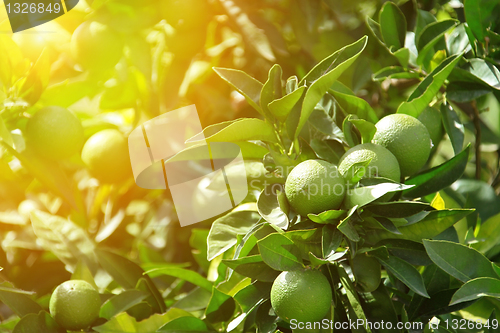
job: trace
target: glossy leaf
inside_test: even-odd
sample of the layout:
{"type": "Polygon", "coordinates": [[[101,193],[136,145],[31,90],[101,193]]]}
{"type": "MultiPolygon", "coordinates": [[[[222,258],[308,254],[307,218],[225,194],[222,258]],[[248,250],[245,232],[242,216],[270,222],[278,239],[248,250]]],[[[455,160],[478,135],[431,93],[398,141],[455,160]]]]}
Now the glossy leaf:
{"type": "Polygon", "coordinates": [[[468,160],[470,145],[456,156],[444,163],[440,165],[425,171],[417,175],[412,177],[405,181],[405,185],[414,185],[414,187],[403,191],[403,196],[409,198],[421,197],[438,191],[447,187],[454,183],[463,173],[467,164],[468,160]]]}
{"type": "Polygon", "coordinates": [[[261,216],[268,222],[275,225],[280,228],[284,230],[288,228],[289,220],[286,212],[283,211],[283,209],[287,210],[288,207],[281,207],[280,202],[278,199],[278,195],[282,195],[285,189],[280,187],[281,191],[276,189],[277,184],[272,184],[267,186],[262,191],[258,199],[257,204],[258,210],[261,216]]]}
{"type": "Polygon", "coordinates": [[[442,120],[445,129],[451,142],[455,155],[459,154],[463,150],[464,136],[464,126],[460,120],[459,116],[452,107],[448,104],[442,104],[440,110],[441,110],[442,120]]]}
{"type": "Polygon", "coordinates": [[[494,0],[466,0],[464,4],[464,11],[466,20],[468,25],[476,37],[480,42],[484,42],[487,34],[487,29],[492,24],[490,23],[496,21],[494,20],[495,14],[495,7],[498,6],[498,2],[494,0]]]}
{"type": "Polygon", "coordinates": [[[16,325],[12,333],[30,333],[34,332],[41,333],[64,333],[67,331],[57,324],[55,320],[45,311],[41,311],[35,314],[36,313],[29,314],[21,318],[21,319],[16,325]]]}
{"type": "Polygon", "coordinates": [[[230,121],[209,126],[203,130],[205,139],[201,138],[199,134],[188,140],[192,143],[211,142],[234,142],[252,140],[261,140],[267,142],[278,142],[273,128],[270,124],[259,119],[251,118],[242,118],[234,121],[230,121]],[[215,132],[214,134],[208,134],[215,132]]]}
{"type": "Polygon", "coordinates": [[[151,277],[155,277],[159,276],[164,275],[172,276],[186,281],[212,292],[212,283],[198,273],[194,271],[178,267],[165,267],[163,268],[158,268],[152,269],[144,273],[150,275],[151,277]]]}
{"type": "Polygon", "coordinates": [[[363,119],[354,119],[350,114],[347,119],[356,126],[361,135],[361,143],[370,143],[374,136],[376,131],[376,128],[374,124],[370,122],[363,119]]]}
{"type": "Polygon", "coordinates": [[[492,267],[492,263],[489,260],[476,250],[461,244],[439,240],[440,241],[424,240],[423,242],[427,252],[432,261],[442,269],[452,276],[463,282],[466,282],[472,279],[480,277],[488,277],[496,279],[500,279],[492,267]]]}
{"type": "Polygon", "coordinates": [[[327,225],[322,228],[322,250],[323,258],[328,258],[335,254],[336,251],[340,245],[343,237],[341,232],[331,225],[327,225]]]}
{"type": "Polygon", "coordinates": [[[113,296],[106,301],[101,307],[99,315],[101,318],[110,319],[116,315],[127,310],[133,306],[138,304],[150,295],[146,292],[138,290],[126,290],[117,295],[113,296]]]}
{"type": "Polygon", "coordinates": [[[254,211],[241,211],[237,212],[232,212],[218,219],[212,224],[208,238],[208,261],[210,261],[221,254],[226,251],[237,243],[237,235],[244,235],[256,224],[260,217],[258,213],[254,211]]]}
{"type": "Polygon", "coordinates": [[[397,5],[391,2],[386,2],[382,7],[379,14],[379,21],[381,34],[386,45],[390,50],[397,50],[404,46],[406,31],[406,21],[405,17],[397,5]]]}
{"type": "Polygon", "coordinates": [[[419,202],[411,201],[396,201],[392,202],[387,202],[373,203],[365,207],[364,210],[382,216],[390,218],[401,218],[410,216],[418,213],[425,210],[433,210],[432,206],[428,204],[419,202]]]}
{"type": "Polygon", "coordinates": [[[371,244],[374,244],[384,239],[402,239],[411,240],[416,242],[420,242],[424,239],[432,238],[438,235],[464,217],[473,212],[473,210],[467,209],[456,209],[452,210],[430,211],[421,221],[403,226],[399,226],[398,229],[401,233],[401,235],[396,235],[384,230],[375,229],[368,231],[364,237],[367,242],[371,244]]]}
{"type": "Polygon", "coordinates": [[[263,260],[267,265],[276,270],[281,271],[288,271],[302,269],[303,265],[299,248],[288,238],[281,234],[273,233],[258,241],[258,247],[263,260]]]}
{"type": "Polygon", "coordinates": [[[238,273],[244,276],[249,277],[256,280],[267,282],[273,282],[278,275],[280,271],[275,270],[270,267],[265,263],[260,255],[253,255],[238,259],[230,260],[223,260],[222,262],[229,267],[233,269],[238,273]]]}
{"type": "Polygon", "coordinates": [[[0,301],[8,307],[17,315],[21,317],[25,316],[29,314],[37,314],[43,309],[40,305],[28,296],[32,294],[31,292],[28,292],[14,288],[8,283],[4,282],[0,287],[0,301]]]}
{"type": "Polygon", "coordinates": [[[376,81],[382,81],[388,79],[416,79],[420,77],[420,74],[415,72],[408,72],[405,68],[398,66],[390,66],[384,68],[373,74],[372,78],[376,81]]]}
{"type": "Polygon", "coordinates": [[[397,257],[391,256],[385,258],[377,256],[377,258],[383,266],[406,285],[413,291],[421,296],[429,298],[429,296],[426,290],[422,277],[415,267],[410,264],[404,260],[397,257]]]}
{"type": "Polygon", "coordinates": [[[318,214],[308,214],[308,218],[312,221],[316,223],[322,224],[326,224],[331,223],[335,221],[345,214],[346,211],[342,210],[328,210],[318,214]]]}
{"type": "Polygon", "coordinates": [[[348,113],[357,115],[361,119],[363,119],[375,123],[379,120],[375,112],[368,102],[363,99],[356,96],[340,92],[341,91],[329,89],[329,92],[334,96],[336,100],[342,108],[348,113]]]}
{"type": "Polygon", "coordinates": [[[485,277],[480,277],[468,281],[454,294],[451,300],[450,305],[452,305],[460,303],[477,299],[486,296],[500,298],[500,280],[495,278],[485,277]]]}
{"type": "Polygon", "coordinates": [[[125,312],[119,314],[100,326],[94,326],[92,329],[100,333],[114,333],[119,332],[124,333],[155,332],[167,323],[175,319],[186,315],[190,316],[189,312],[180,309],[172,308],[164,314],[155,314],[144,320],[138,322],[136,319],[125,312]]]}
{"type": "Polygon", "coordinates": [[[281,121],[285,121],[292,110],[301,100],[301,98],[304,94],[306,87],[302,86],[287,95],[283,96],[282,98],[276,99],[269,103],[268,107],[270,111],[277,119],[281,121]]]}
{"type": "Polygon", "coordinates": [[[337,226],[337,229],[341,232],[348,238],[354,242],[360,241],[360,237],[354,226],[354,222],[358,219],[356,213],[358,206],[354,206],[348,213],[346,218],[341,221],[337,226]]]}
{"type": "Polygon", "coordinates": [[[350,208],[356,206],[362,207],[372,202],[390,192],[395,192],[408,189],[413,185],[405,185],[397,183],[390,182],[380,178],[374,185],[360,186],[350,189],[347,192],[345,201],[345,205],[350,208]]]}
{"type": "Polygon", "coordinates": [[[416,42],[416,46],[419,52],[417,59],[417,64],[422,64],[428,55],[434,50],[434,46],[441,40],[446,32],[457,25],[459,23],[455,20],[450,19],[432,23],[428,25],[423,29],[416,42]]]}
{"type": "Polygon", "coordinates": [[[83,260],[92,269],[96,269],[95,244],[89,238],[84,230],[72,222],[59,216],[53,215],[40,211],[33,211],[31,214],[31,220],[34,231],[40,243],[47,251],[51,251],[73,272],[79,260],[83,260]]]}
{"type": "Polygon", "coordinates": [[[326,58],[313,68],[300,82],[299,87],[304,81],[310,85],[305,94],[299,120],[296,128],[294,137],[297,137],[316,105],[331,86],[346,69],[354,62],[364,49],[367,43],[367,37],[365,36],[356,42],[341,49],[326,58]]]}
{"type": "Polygon", "coordinates": [[[450,73],[461,58],[461,55],[455,55],[446,59],[423,80],[409,97],[407,101],[402,103],[398,108],[397,113],[402,113],[417,117],[428,105],[436,95],[450,73]]]}
{"type": "Polygon", "coordinates": [[[243,71],[231,69],[223,68],[214,68],[214,70],[220,77],[231,85],[240,93],[244,96],[249,104],[260,113],[263,114],[263,112],[260,106],[260,94],[262,90],[263,84],[252,77],[243,71]]]}
{"type": "Polygon", "coordinates": [[[425,251],[425,247],[420,243],[408,240],[398,239],[385,239],[375,245],[378,246],[385,246],[390,254],[404,260],[409,263],[413,265],[422,266],[426,266],[432,264],[432,262],[425,251]]]}
{"type": "Polygon", "coordinates": [[[277,64],[270,69],[268,76],[268,79],[264,85],[263,84],[262,90],[260,96],[260,102],[261,108],[267,113],[271,112],[268,105],[275,100],[282,98],[282,89],[281,85],[282,75],[282,68],[277,64]]]}

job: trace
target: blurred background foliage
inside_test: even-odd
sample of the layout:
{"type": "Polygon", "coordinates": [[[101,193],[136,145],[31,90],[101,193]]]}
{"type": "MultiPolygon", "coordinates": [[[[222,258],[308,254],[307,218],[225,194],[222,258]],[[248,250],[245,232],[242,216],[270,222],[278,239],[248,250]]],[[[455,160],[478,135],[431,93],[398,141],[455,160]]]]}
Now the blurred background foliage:
{"type": "MultiPolygon", "coordinates": [[[[365,35],[370,36],[367,48],[339,80],[372,107],[379,118],[396,110],[427,74],[437,67],[448,55],[462,53],[482,61],[477,72],[470,69],[471,63],[464,59],[450,78],[446,97],[454,102],[445,125],[456,126],[456,136],[441,136],[428,167],[437,165],[453,156],[456,143],[471,142],[475,148],[462,179],[441,193],[448,207],[474,207],[478,212],[456,225],[461,242],[476,241],[481,235],[478,222],[494,219],[500,226],[500,164],[500,74],[497,67],[500,57],[500,12],[497,2],[473,0],[480,6],[490,6],[491,18],[478,22],[473,13],[468,16],[461,0],[431,0],[395,1],[407,21],[400,49],[410,50],[404,65],[397,47],[379,42],[366,18],[378,21],[383,0],[144,0],[83,0],[72,10],[52,22],[12,35],[4,8],[0,8],[0,135],[2,142],[0,153],[0,251],[1,280],[12,282],[17,288],[36,291],[39,303],[46,307],[49,294],[55,285],[80,272],[81,262],[87,260],[95,248],[110,248],[148,269],[171,263],[186,264],[212,281],[217,279],[217,263],[207,261],[206,237],[212,220],[180,229],[168,192],[161,190],[145,190],[136,186],[132,178],[116,183],[101,182],[90,175],[79,156],[57,161],[49,160],[26,149],[23,133],[28,119],[45,106],[61,106],[73,111],[82,122],[86,138],[103,129],[118,129],[125,136],[146,120],[182,106],[195,104],[203,126],[237,118],[259,116],[238,92],[218,77],[211,67],[239,68],[262,82],[266,82],[269,69],[276,63],[282,66],[285,78],[296,74],[300,79],[320,60],[365,35]],[[415,39],[433,21],[446,23],[427,33],[426,38],[438,37],[430,47],[429,57],[416,60],[416,50],[423,51],[415,39]],[[54,217],[30,221],[30,215],[36,209],[54,217]],[[92,36],[91,24],[102,33],[92,36]]],[[[182,296],[197,290],[196,298],[208,296],[180,278],[162,276],[155,279],[168,305],[182,301],[182,296]]],[[[89,260],[88,265],[100,290],[111,291],[119,287],[110,275],[89,260]]],[[[495,238],[486,246],[488,258],[500,261],[499,228],[489,228],[495,238]]],[[[187,297],[180,309],[198,309],[187,297]]],[[[15,318],[0,325],[9,330],[19,318],[15,318]]],[[[3,306],[0,312],[5,320],[13,313],[3,306]]]]}

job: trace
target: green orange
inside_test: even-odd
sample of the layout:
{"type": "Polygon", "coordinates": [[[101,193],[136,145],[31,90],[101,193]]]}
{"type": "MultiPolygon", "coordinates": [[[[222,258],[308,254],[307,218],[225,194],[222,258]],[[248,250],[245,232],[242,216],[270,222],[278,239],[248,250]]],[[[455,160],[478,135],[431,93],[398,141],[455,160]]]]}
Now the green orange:
{"type": "Polygon", "coordinates": [[[304,269],[306,270],[288,271],[282,272],[275,280],[272,286],[270,297],[272,306],[276,314],[281,318],[289,322],[294,319],[300,322],[317,322],[324,318],[330,309],[332,304],[332,292],[330,283],[327,279],[320,271],[312,269],[304,269]]]}
{"type": "Polygon", "coordinates": [[[61,284],[56,288],[51,296],[49,307],[51,315],[59,325],[68,330],[81,330],[89,327],[99,316],[101,301],[98,291],[88,282],[81,280],[69,280],[61,284]]]}
{"type": "Polygon", "coordinates": [[[437,147],[443,136],[444,132],[442,122],[441,113],[437,108],[428,107],[422,111],[418,118],[427,129],[429,133],[433,146],[431,152],[436,151],[437,147]]]}
{"type": "Polygon", "coordinates": [[[377,289],[380,283],[381,279],[381,266],[377,259],[368,255],[359,253],[351,260],[351,267],[353,274],[355,278],[355,285],[358,290],[362,292],[371,292],[377,289]]]}
{"type": "Polygon", "coordinates": [[[288,200],[293,209],[300,215],[317,214],[327,210],[331,210],[339,208],[345,196],[345,181],[338,171],[337,167],[334,165],[322,160],[307,160],[299,164],[291,171],[286,180],[285,187],[285,193],[288,200]]]}
{"type": "Polygon", "coordinates": [[[127,139],[118,130],[112,129],[107,129],[99,132],[90,137],[85,144],[82,150],[82,160],[88,167],[92,175],[101,181],[107,183],[113,183],[121,181],[132,175],[127,139]]]}
{"type": "Polygon", "coordinates": [[[84,139],[84,131],[80,121],[73,113],[64,108],[56,106],[49,106],[38,111],[28,120],[25,133],[27,144],[35,150],[40,155],[53,160],[61,159],[69,157],[74,154],[79,152],[82,147],[84,139]]]}
{"type": "Polygon", "coordinates": [[[355,164],[370,161],[368,165],[365,168],[364,178],[381,177],[387,178],[399,182],[400,180],[400,171],[399,164],[395,156],[387,149],[379,145],[371,143],[365,143],[356,146],[348,150],[340,159],[338,169],[340,173],[347,178],[352,175],[346,175],[351,167],[355,164]]]}
{"type": "Polygon", "coordinates": [[[431,148],[431,140],[427,129],[417,118],[404,114],[392,114],[383,118],[375,125],[377,130],[372,141],[372,142],[385,147],[395,156],[399,164],[402,176],[409,176],[420,170],[424,166],[428,159],[431,148]]]}
{"type": "Polygon", "coordinates": [[[99,72],[113,67],[120,59],[123,53],[124,44],[119,34],[115,32],[107,26],[99,22],[93,21],[86,21],[79,26],[73,33],[71,41],[71,51],[76,61],[84,68],[93,71],[99,72]]]}

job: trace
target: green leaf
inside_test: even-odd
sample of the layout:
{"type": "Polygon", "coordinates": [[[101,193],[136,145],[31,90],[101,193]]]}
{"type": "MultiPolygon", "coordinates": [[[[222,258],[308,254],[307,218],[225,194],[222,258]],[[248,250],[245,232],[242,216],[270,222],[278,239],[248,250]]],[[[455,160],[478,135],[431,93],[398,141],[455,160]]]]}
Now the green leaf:
{"type": "Polygon", "coordinates": [[[451,106],[452,105],[443,103],[440,109],[441,109],[442,121],[447,134],[451,142],[455,155],[459,154],[459,152],[463,150],[464,136],[464,126],[460,120],[459,116],[451,106]]]}
{"type": "Polygon", "coordinates": [[[438,166],[432,168],[412,177],[405,181],[405,185],[415,185],[411,188],[403,191],[403,196],[409,198],[422,197],[438,191],[447,187],[454,183],[463,173],[467,164],[468,160],[470,145],[468,145],[462,152],[446,162],[438,166]]]}
{"type": "Polygon", "coordinates": [[[382,265],[390,272],[416,293],[426,298],[430,298],[425,287],[424,282],[422,277],[415,267],[410,264],[404,260],[394,256],[390,256],[387,258],[380,256],[376,256],[382,265]]]}
{"type": "Polygon", "coordinates": [[[303,265],[299,248],[288,238],[281,234],[273,233],[258,241],[258,247],[263,260],[267,265],[276,270],[281,271],[297,270],[303,268],[303,265]]]}
{"type": "Polygon", "coordinates": [[[382,69],[372,75],[372,79],[375,81],[382,81],[388,79],[416,79],[420,77],[420,74],[415,72],[408,72],[405,68],[398,66],[389,66],[382,69]]]}
{"type": "Polygon", "coordinates": [[[376,131],[376,128],[374,124],[363,119],[353,119],[352,115],[349,115],[347,118],[349,122],[353,123],[361,134],[362,143],[370,143],[374,136],[376,131]]]}
{"type": "Polygon", "coordinates": [[[397,113],[402,113],[417,117],[428,105],[436,95],[446,79],[460,59],[461,59],[462,55],[455,55],[446,59],[428,75],[426,77],[417,87],[414,92],[410,95],[407,101],[402,103],[398,108],[397,113]]]}
{"type": "Polygon", "coordinates": [[[416,46],[419,51],[417,59],[417,64],[422,65],[427,56],[428,57],[430,52],[434,51],[434,47],[439,41],[443,39],[444,34],[449,30],[457,25],[459,22],[450,18],[449,20],[445,20],[431,23],[424,28],[416,41],[416,46]]]}
{"type": "Polygon", "coordinates": [[[450,305],[454,305],[460,303],[478,299],[485,296],[492,297],[500,298],[500,280],[495,278],[485,277],[480,277],[468,281],[454,294],[451,300],[450,305]]]}
{"type": "Polygon", "coordinates": [[[167,323],[156,332],[170,332],[174,333],[195,332],[199,333],[204,332],[209,332],[207,326],[204,321],[195,317],[191,316],[187,316],[183,317],[177,318],[167,323]]]}
{"type": "Polygon", "coordinates": [[[24,167],[44,185],[50,190],[64,199],[76,210],[82,212],[84,211],[81,193],[77,190],[77,186],[74,181],[67,177],[66,173],[58,163],[40,158],[30,151],[25,150],[22,154],[18,152],[4,141],[0,139],[0,146],[3,146],[7,151],[18,159],[24,167]]]}
{"type": "Polygon", "coordinates": [[[446,99],[453,101],[460,103],[470,102],[474,100],[491,92],[491,90],[483,84],[472,82],[457,81],[453,81],[447,86],[446,91],[446,99]]]}
{"type": "Polygon", "coordinates": [[[234,298],[241,308],[242,312],[239,316],[229,323],[227,327],[227,331],[229,332],[236,328],[240,323],[244,321],[247,316],[256,308],[261,304],[265,302],[269,298],[270,290],[272,285],[270,283],[266,283],[255,281],[255,282],[239,291],[239,292],[235,294],[234,298]]]}
{"type": "Polygon", "coordinates": [[[360,237],[356,230],[354,226],[354,222],[359,221],[359,218],[356,213],[358,206],[353,206],[350,210],[346,218],[341,221],[337,226],[337,229],[348,238],[354,242],[360,241],[360,237]]]}
{"type": "Polygon", "coordinates": [[[330,137],[342,139],[344,136],[341,129],[337,126],[335,122],[325,110],[318,104],[310,116],[309,121],[308,119],[309,124],[320,132],[330,137]]]}
{"type": "Polygon", "coordinates": [[[285,230],[287,229],[289,224],[289,220],[287,215],[288,209],[288,202],[285,200],[280,200],[285,203],[280,205],[280,201],[277,196],[284,195],[284,188],[278,184],[270,184],[263,189],[257,201],[257,207],[260,214],[266,221],[277,226],[278,227],[285,230]],[[286,207],[282,207],[283,205],[287,205],[286,207]]]}
{"type": "Polygon", "coordinates": [[[152,333],[157,332],[158,329],[167,323],[177,318],[190,315],[189,313],[183,310],[174,308],[170,308],[166,313],[160,314],[155,314],[144,320],[137,322],[136,319],[125,312],[117,315],[102,325],[93,327],[94,330],[100,333],[152,333]]]}
{"type": "Polygon", "coordinates": [[[59,326],[53,318],[46,311],[41,311],[35,314],[33,313],[27,315],[21,318],[21,319],[16,325],[12,333],[31,333],[35,332],[40,333],[64,333],[67,331],[59,326]]]}
{"type": "Polygon", "coordinates": [[[61,217],[40,211],[35,210],[31,214],[31,220],[34,232],[37,237],[38,241],[43,248],[54,253],[63,263],[65,263],[70,271],[74,271],[79,260],[83,260],[92,271],[96,268],[95,245],[89,238],[84,230],[76,225],[72,222],[61,217]]]}
{"type": "Polygon", "coordinates": [[[386,2],[382,7],[379,14],[379,19],[380,29],[383,40],[389,50],[398,50],[404,46],[407,27],[407,25],[405,17],[401,11],[398,6],[391,2],[386,2]]]}
{"type": "Polygon", "coordinates": [[[330,89],[329,92],[334,96],[336,100],[344,111],[349,114],[353,114],[357,115],[361,119],[363,119],[375,123],[379,120],[375,112],[368,102],[363,99],[356,96],[343,93],[337,90],[330,89]]]}
{"type": "Polygon", "coordinates": [[[425,240],[423,242],[427,252],[432,261],[442,269],[452,276],[463,282],[466,282],[472,279],[480,277],[488,277],[496,279],[500,279],[492,267],[492,263],[489,260],[476,250],[460,244],[441,240],[437,241],[425,240]]]}
{"type": "Polygon", "coordinates": [[[233,298],[225,293],[214,287],[211,295],[210,300],[205,310],[205,316],[211,323],[224,322],[228,321],[232,316],[234,312],[235,308],[235,303],[233,298]]]}
{"type": "Polygon", "coordinates": [[[428,256],[423,245],[423,244],[416,242],[408,240],[398,239],[386,239],[376,244],[376,247],[381,246],[385,246],[390,254],[404,260],[409,263],[413,265],[422,266],[426,266],[432,264],[432,262],[428,256]]]}
{"type": "MultiPolygon", "coordinates": [[[[282,78],[282,70],[280,65],[276,64],[269,70],[268,79],[264,85],[263,84],[262,90],[260,96],[260,102],[261,108],[267,112],[270,112],[268,105],[275,100],[282,98],[282,88],[281,84],[282,78]]],[[[272,117],[270,120],[272,123],[272,117]]]]}
{"type": "Polygon", "coordinates": [[[27,296],[33,294],[32,292],[28,292],[14,288],[7,282],[3,282],[0,286],[0,301],[10,308],[14,313],[20,317],[23,317],[29,314],[37,314],[43,309],[40,305],[29,297],[27,296]]]}
{"type": "Polygon", "coordinates": [[[111,297],[102,305],[100,310],[99,317],[109,320],[116,315],[127,310],[133,306],[138,304],[149,296],[149,293],[143,291],[137,290],[126,290],[117,295],[111,297]]]}
{"type": "MultiPolygon", "coordinates": [[[[345,271],[344,268],[339,265],[338,264],[337,269],[340,280],[343,287],[347,296],[348,304],[343,304],[345,308],[351,310],[352,312],[349,317],[353,322],[360,318],[365,324],[368,320],[364,312],[363,308],[359,299],[357,291],[355,290],[354,286],[349,277],[345,271]]],[[[366,332],[371,333],[370,327],[366,327],[366,332]]],[[[342,297],[341,299],[343,302],[344,300],[342,297]]]]}
{"type": "Polygon", "coordinates": [[[275,270],[270,267],[265,263],[260,255],[251,255],[253,256],[244,257],[239,259],[229,260],[222,260],[223,263],[238,273],[244,276],[249,277],[252,279],[261,281],[266,282],[273,282],[278,275],[280,271],[275,270]]]}
{"type": "Polygon", "coordinates": [[[260,96],[263,86],[263,84],[244,72],[239,70],[220,68],[214,68],[214,70],[221,78],[227,82],[246,98],[247,102],[256,110],[263,115],[264,115],[263,111],[260,106],[260,96]]]}
{"type": "Polygon", "coordinates": [[[494,8],[498,5],[498,1],[494,0],[466,0],[464,3],[464,11],[466,20],[468,25],[476,37],[480,42],[485,42],[485,36],[487,36],[487,29],[491,26],[493,22],[496,22],[495,17],[497,17],[498,8],[494,8]]]}
{"type": "Polygon", "coordinates": [[[332,85],[338,78],[357,58],[364,49],[367,43],[367,37],[365,36],[356,42],[345,47],[339,50],[323,60],[310,71],[300,82],[299,86],[306,82],[310,85],[306,92],[302,106],[299,120],[293,136],[296,138],[307,121],[310,115],[313,111],[316,105],[332,85]]]}
{"type": "Polygon", "coordinates": [[[0,114],[0,140],[2,140],[8,145],[11,147],[13,147],[14,146],[14,142],[12,136],[10,132],[7,128],[4,121],[2,116],[0,114]]]}
{"type": "Polygon", "coordinates": [[[323,258],[327,259],[336,253],[336,251],[339,247],[341,243],[343,238],[342,234],[335,226],[331,225],[325,225],[322,229],[322,250],[323,258]]]}
{"type": "Polygon", "coordinates": [[[365,179],[361,180],[357,187],[347,190],[345,202],[345,206],[349,208],[356,206],[362,207],[372,202],[390,192],[395,192],[407,189],[414,185],[405,185],[393,182],[390,182],[390,180],[382,178],[372,178],[370,179],[365,179]]]}
{"type": "Polygon", "coordinates": [[[308,218],[315,223],[324,224],[332,223],[338,220],[341,216],[345,214],[347,212],[344,210],[328,210],[318,214],[308,214],[308,218]]]}
{"type": "MultiPolygon", "coordinates": [[[[398,318],[392,299],[386,287],[381,283],[377,289],[369,293],[360,293],[359,296],[363,306],[363,308],[368,318],[373,322],[385,322],[386,324],[384,328],[381,327],[377,332],[384,333],[400,333],[404,331],[396,329],[398,322],[402,322],[398,318]],[[388,323],[392,323],[392,329],[387,328],[391,325],[388,323]]],[[[402,314],[402,320],[404,323],[404,307],[401,308],[402,314]]]]}
{"type": "Polygon", "coordinates": [[[359,144],[360,144],[358,136],[356,132],[355,133],[354,125],[350,122],[348,118],[346,117],[343,122],[342,125],[342,129],[344,136],[344,138],[349,147],[353,147],[359,144]]]}
{"type": "Polygon", "coordinates": [[[425,10],[417,9],[417,18],[415,28],[415,41],[419,40],[421,34],[427,25],[431,24],[437,21],[437,20],[431,12],[425,10]]]}
{"type": "Polygon", "coordinates": [[[262,120],[253,118],[241,118],[234,121],[230,121],[208,126],[203,131],[205,138],[201,138],[201,133],[188,140],[189,142],[194,144],[202,142],[232,142],[252,140],[261,140],[267,142],[277,142],[276,134],[272,126],[262,120]],[[215,132],[213,131],[216,130],[216,134],[207,134],[215,132]]]}
{"type": "Polygon", "coordinates": [[[148,302],[153,308],[155,311],[162,312],[166,311],[166,306],[160,293],[149,276],[145,275],[143,269],[133,262],[122,256],[106,250],[101,249],[97,249],[96,252],[99,262],[109,275],[111,275],[116,282],[125,288],[130,289],[135,289],[139,284],[143,286],[143,290],[149,292],[151,298],[148,302]]]}
{"type": "Polygon", "coordinates": [[[499,213],[482,222],[476,237],[478,241],[477,243],[471,244],[471,246],[483,254],[488,255],[488,252],[500,243],[500,213],[499,213]]]}
{"type": "Polygon", "coordinates": [[[322,230],[318,228],[312,228],[314,229],[298,230],[287,231],[284,235],[292,241],[300,250],[303,258],[308,258],[310,253],[311,253],[318,257],[321,257],[321,248],[322,230]]]}
{"type": "Polygon", "coordinates": [[[470,59],[468,65],[463,69],[467,71],[482,82],[490,87],[500,91],[500,72],[495,66],[488,62],[482,59],[474,58],[475,59],[470,59]]]}
{"type": "Polygon", "coordinates": [[[208,261],[212,260],[232,247],[237,243],[237,235],[244,235],[259,221],[260,217],[258,213],[254,211],[239,211],[235,212],[231,212],[221,217],[214,222],[211,227],[208,238],[208,261]]]}
{"type": "Polygon", "coordinates": [[[306,87],[302,86],[287,95],[283,96],[282,98],[276,99],[268,104],[269,111],[279,120],[283,122],[285,121],[292,110],[301,99],[304,94],[306,87]]]}
{"type": "Polygon", "coordinates": [[[379,202],[373,203],[365,207],[364,210],[382,216],[390,218],[402,218],[410,216],[418,213],[422,211],[430,210],[434,210],[433,207],[426,203],[411,201],[397,201],[393,202],[379,202]]]}
{"type": "Polygon", "coordinates": [[[144,273],[152,277],[152,278],[164,275],[172,276],[186,281],[198,286],[211,292],[213,284],[205,278],[198,273],[194,271],[187,269],[176,267],[164,267],[162,268],[156,268],[149,270],[144,273]]]}
{"type": "Polygon", "coordinates": [[[399,226],[398,229],[401,233],[401,235],[396,235],[384,230],[377,229],[373,229],[366,233],[364,237],[366,241],[371,244],[375,244],[381,240],[386,239],[404,239],[419,242],[423,239],[432,238],[438,235],[461,219],[474,211],[471,209],[452,209],[448,210],[431,211],[421,220],[417,222],[403,226],[399,226]]]}
{"type": "Polygon", "coordinates": [[[383,37],[381,33],[380,24],[368,16],[366,16],[366,23],[368,27],[373,34],[382,45],[385,45],[383,39],[383,37]]]}

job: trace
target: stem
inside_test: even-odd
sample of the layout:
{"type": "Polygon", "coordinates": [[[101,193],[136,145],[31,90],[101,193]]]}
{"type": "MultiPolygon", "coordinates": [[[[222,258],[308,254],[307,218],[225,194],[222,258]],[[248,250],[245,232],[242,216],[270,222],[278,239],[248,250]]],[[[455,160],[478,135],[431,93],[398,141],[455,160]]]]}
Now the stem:
{"type": "Polygon", "coordinates": [[[476,179],[480,179],[481,171],[481,151],[480,147],[481,143],[481,128],[480,123],[479,112],[477,108],[476,101],[474,100],[471,104],[472,108],[474,112],[472,115],[472,119],[474,124],[476,141],[475,139],[475,160],[476,168],[475,177],[476,179]]]}

